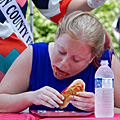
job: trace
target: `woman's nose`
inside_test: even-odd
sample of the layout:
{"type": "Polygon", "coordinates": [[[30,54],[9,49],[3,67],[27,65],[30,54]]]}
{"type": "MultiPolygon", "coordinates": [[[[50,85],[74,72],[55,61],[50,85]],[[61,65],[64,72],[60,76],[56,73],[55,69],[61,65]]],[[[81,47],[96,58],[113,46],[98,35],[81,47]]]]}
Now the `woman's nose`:
{"type": "Polygon", "coordinates": [[[70,65],[70,58],[67,56],[65,56],[61,62],[62,67],[68,68],[70,65]]]}

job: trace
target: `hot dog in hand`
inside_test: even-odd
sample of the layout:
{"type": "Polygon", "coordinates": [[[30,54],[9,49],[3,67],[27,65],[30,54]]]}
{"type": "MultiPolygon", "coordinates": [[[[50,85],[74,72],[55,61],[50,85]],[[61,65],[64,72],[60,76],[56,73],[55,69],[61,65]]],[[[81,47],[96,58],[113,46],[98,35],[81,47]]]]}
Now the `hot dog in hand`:
{"type": "Polygon", "coordinates": [[[67,107],[67,106],[69,103],[69,96],[72,95],[76,95],[76,92],[83,92],[85,88],[85,83],[80,79],[76,79],[78,80],[74,80],[70,85],[71,86],[69,86],[60,93],[65,97],[63,98],[65,98],[63,102],[63,104],[59,105],[59,108],[62,109],[66,107],[67,107]]]}

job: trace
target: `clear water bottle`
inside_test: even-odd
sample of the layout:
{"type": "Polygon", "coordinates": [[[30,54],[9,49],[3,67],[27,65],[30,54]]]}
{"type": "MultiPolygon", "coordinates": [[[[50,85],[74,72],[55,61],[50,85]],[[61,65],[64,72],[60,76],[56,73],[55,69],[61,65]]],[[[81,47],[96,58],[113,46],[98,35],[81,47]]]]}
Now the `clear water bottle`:
{"type": "Polygon", "coordinates": [[[102,117],[113,117],[114,115],[114,75],[111,69],[108,65],[108,61],[107,60],[103,60],[101,61],[101,65],[98,69],[95,74],[95,117],[99,118],[102,117]]]}

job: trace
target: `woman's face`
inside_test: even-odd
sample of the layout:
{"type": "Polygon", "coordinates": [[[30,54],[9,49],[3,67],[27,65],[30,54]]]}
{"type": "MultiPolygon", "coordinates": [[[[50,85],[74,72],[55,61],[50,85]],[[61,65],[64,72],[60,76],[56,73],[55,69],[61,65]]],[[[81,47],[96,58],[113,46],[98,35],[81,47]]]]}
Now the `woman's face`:
{"type": "Polygon", "coordinates": [[[73,40],[69,35],[65,33],[66,34],[64,34],[57,39],[56,39],[54,47],[52,51],[51,58],[51,63],[54,75],[57,79],[63,79],[73,76],[77,74],[83,70],[88,66],[88,64],[92,62],[91,53],[91,49],[86,43],[79,40],[73,40]]]}

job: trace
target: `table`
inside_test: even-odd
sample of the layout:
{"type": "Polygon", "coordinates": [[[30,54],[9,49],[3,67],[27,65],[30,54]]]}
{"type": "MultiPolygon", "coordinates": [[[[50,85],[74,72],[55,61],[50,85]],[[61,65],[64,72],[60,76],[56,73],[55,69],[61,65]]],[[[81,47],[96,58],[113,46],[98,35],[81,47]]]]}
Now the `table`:
{"type": "Polygon", "coordinates": [[[40,117],[39,116],[28,113],[0,113],[0,120],[40,120],[40,117]]]}
{"type": "Polygon", "coordinates": [[[62,118],[64,117],[60,118],[44,118],[44,120],[120,120],[120,114],[116,114],[115,113],[114,118],[95,118],[95,115],[92,115],[84,117],[72,117],[62,118]]]}
{"type": "Polygon", "coordinates": [[[37,115],[28,113],[0,113],[0,120],[120,120],[120,114],[116,114],[115,113],[114,118],[95,118],[95,116],[93,115],[88,116],[84,117],[63,117],[51,118],[53,117],[49,118],[42,118],[37,115]]]}

